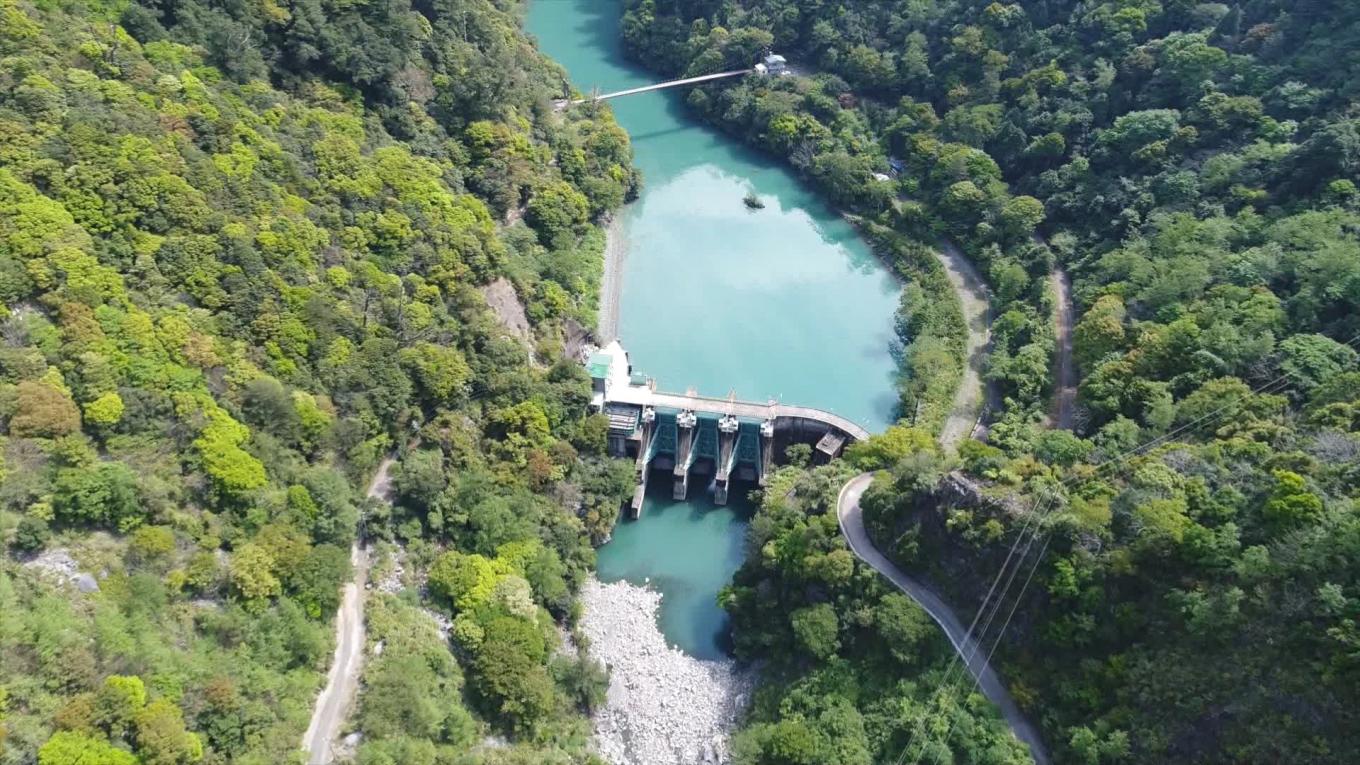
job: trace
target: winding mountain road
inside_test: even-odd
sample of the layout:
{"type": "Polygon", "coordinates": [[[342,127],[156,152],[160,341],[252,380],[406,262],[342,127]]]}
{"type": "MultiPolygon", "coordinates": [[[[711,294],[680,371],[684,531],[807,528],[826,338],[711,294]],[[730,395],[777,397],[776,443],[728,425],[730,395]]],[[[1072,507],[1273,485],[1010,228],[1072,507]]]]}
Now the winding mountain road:
{"type": "Polygon", "coordinates": [[[887,578],[895,586],[922,607],[944,631],[955,651],[965,663],[978,688],[998,709],[1016,737],[1028,747],[1037,765],[1048,765],[1049,759],[1037,730],[1022,714],[1002,681],[988,661],[988,652],[980,647],[965,626],[940,596],[922,583],[907,575],[873,545],[863,523],[860,499],[873,480],[872,473],[863,473],[847,482],[838,496],[837,509],[841,529],[853,553],[865,563],[887,578]]]}
{"type": "MultiPolygon", "coordinates": [[[[325,688],[318,697],[311,720],[302,742],[302,748],[307,754],[306,765],[327,765],[334,761],[333,747],[356,698],[366,639],[364,615],[364,601],[369,553],[356,542],[351,546],[351,560],[354,572],[354,579],[345,585],[341,604],[336,617],[336,648],[325,688]]],[[[389,471],[395,459],[389,457],[382,462],[368,489],[367,497],[388,501],[391,481],[389,471]]]]}

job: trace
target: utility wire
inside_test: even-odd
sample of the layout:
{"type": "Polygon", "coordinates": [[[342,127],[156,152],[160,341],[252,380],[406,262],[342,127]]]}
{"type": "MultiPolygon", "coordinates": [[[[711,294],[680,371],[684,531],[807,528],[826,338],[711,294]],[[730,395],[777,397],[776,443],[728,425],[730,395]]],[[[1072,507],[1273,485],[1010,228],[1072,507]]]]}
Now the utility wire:
{"type": "MultiPolygon", "coordinates": [[[[959,666],[968,671],[980,647],[985,645],[986,633],[1012,585],[1038,534],[1028,540],[1015,569],[1007,574],[1007,570],[1022,540],[1029,534],[1032,523],[1047,518],[1047,509],[1057,497],[1056,492],[1037,500],[1011,547],[964,637],[964,646],[968,653],[966,659],[961,652],[956,654],[937,692],[954,683],[959,666]],[[990,605],[990,611],[972,646],[967,646],[967,640],[990,605]],[[1003,577],[1007,580],[996,600],[990,599],[1003,577]]],[[[1099,463],[1089,476],[1074,476],[1058,483],[1059,487],[1094,478],[1102,469],[1120,464],[1137,455],[1163,444],[1182,433],[1222,414],[1253,396],[1258,395],[1292,378],[1292,373],[1285,373],[1228,403],[1169,432],[1099,463]]],[[[1027,590],[1051,540],[1051,535],[1046,534],[1044,542],[982,665],[987,667],[1027,590]]],[[[899,765],[910,751],[917,732],[924,726],[921,721],[913,730],[906,746],[895,760],[899,765]]],[[[952,719],[941,742],[946,746],[954,724],[952,719]]],[[[913,763],[917,763],[924,754],[929,738],[922,745],[913,763]]],[[[1350,346],[1360,339],[1358,334],[1342,344],[1350,346]]]]}
{"type": "MultiPolygon", "coordinates": [[[[1049,496],[1035,499],[1035,504],[1026,515],[1024,523],[1007,553],[1007,557],[979,607],[977,613],[965,634],[963,650],[968,650],[968,656],[957,651],[936,690],[936,697],[948,687],[951,692],[959,674],[963,672],[972,673],[971,666],[983,639],[988,631],[1004,597],[1020,567],[1019,563],[1011,570],[1010,564],[1020,543],[1026,536],[1032,523],[1046,512],[1040,508],[1040,501],[1047,501],[1049,496]],[[985,621],[970,646],[967,638],[972,635],[984,611],[988,612],[985,621]],[[1000,595],[993,601],[992,596],[1001,580],[1007,577],[1008,568],[1010,573],[1000,595]]],[[[895,765],[901,765],[915,740],[917,731],[924,727],[923,721],[914,727],[906,746],[895,761],[895,765]]],[[[928,739],[923,741],[917,759],[924,754],[926,745],[930,743],[928,739]]],[[[1021,558],[1029,551],[1027,546],[1021,558]]],[[[946,731],[945,742],[950,731],[946,731]]]]}
{"type": "MultiPolygon", "coordinates": [[[[1288,379],[1290,375],[1286,374],[1278,377],[1230,403],[1221,407],[1153,440],[1140,445],[1097,465],[1092,475],[1075,477],[1059,482],[1059,487],[1094,477],[1102,469],[1113,465],[1120,464],[1130,458],[1164,443],[1179,434],[1227,411],[1250,396],[1262,393],[1288,379]]],[[[998,572],[997,581],[1007,576],[1007,584],[1003,587],[1000,597],[991,604],[992,610],[983,631],[976,640],[964,664],[971,665],[978,649],[985,645],[986,637],[985,632],[999,608],[1034,542],[1038,534],[1037,530],[1032,537],[1025,541],[1025,549],[1016,568],[1008,574],[1004,568],[998,572]]],[[[1039,563],[1048,546],[1049,535],[1045,535],[1045,542],[1012,606],[1011,610],[989,653],[983,666],[989,665],[991,657],[999,645],[1013,615],[1028,586],[1039,563]]],[[[939,688],[941,689],[956,682],[960,658],[957,654],[939,688]]],[[[1027,521],[1033,519],[1041,521],[1047,517],[1047,509],[1039,509],[1040,502],[1036,499],[1036,505],[1027,521]]],[[[1012,546],[1012,550],[1020,544],[1031,525],[1027,522],[1022,529],[1012,546]]],[[[929,739],[923,744],[912,763],[916,764],[925,753],[929,739]]],[[[952,730],[955,721],[951,721],[949,726],[941,743],[947,746],[948,737],[952,730]]],[[[1045,497],[1044,508],[1048,507],[1058,495],[1052,494],[1045,497]]],[[[1007,561],[1014,557],[1008,554],[1007,561]]],[[[983,608],[988,603],[984,599],[983,608]]],[[[909,750],[904,749],[904,754],[909,750]]]]}
{"type": "MultiPolygon", "coordinates": [[[[1196,426],[1206,420],[1216,417],[1239,403],[1246,400],[1248,396],[1262,393],[1288,379],[1291,375],[1287,373],[1261,386],[1231,403],[1223,406],[1171,432],[1098,465],[1096,470],[1112,465],[1121,463],[1138,452],[1144,451],[1169,440],[1179,433],[1196,426]]],[[[1004,633],[1013,617],[1045,553],[1051,540],[1051,535],[1045,535],[1045,540],[1038,555],[1035,559],[1020,591],[1015,599],[998,635],[987,655],[984,666],[989,665],[991,658],[999,646],[1004,633]]],[[[1010,574],[1001,596],[1003,599],[1008,591],[1016,573],[1028,555],[1028,551],[1032,546],[1034,539],[1030,539],[1026,544],[1026,549],[1022,554],[1017,569],[1010,574]]],[[[979,647],[985,645],[985,632],[1000,605],[1000,601],[992,604],[992,611],[983,630],[982,635],[974,645],[979,647]]],[[[1093,476],[1074,477],[1061,482],[1060,485],[1069,484],[1093,476]]],[[[947,746],[947,738],[953,727],[953,720],[946,731],[943,743],[947,746]]],[[[1343,344],[1350,345],[1360,338],[1360,334],[1343,344]]],[[[972,657],[976,655],[976,647],[965,663],[971,664],[972,657]]],[[[925,744],[917,755],[917,761],[925,753],[925,744]]],[[[909,740],[908,747],[903,750],[903,754],[909,751],[911,740],[909,740]]],[[[950,664],[951,675],[956,666],[950,664]]],[[[998,573],[998,581],[1004,572],[1004,566],[1003,571],[998,573]]],[[[947,679],[940,687],[943,688],[944,684],[951,681],[947,679]]],[[[914,741],[915,733],[914,729],[912,739],[914,741]]],[[[1008,554],[1008,560],[1012,557],[1008,554]]],[[[903,759],[899,757],[899,762],[903,759]]]]}

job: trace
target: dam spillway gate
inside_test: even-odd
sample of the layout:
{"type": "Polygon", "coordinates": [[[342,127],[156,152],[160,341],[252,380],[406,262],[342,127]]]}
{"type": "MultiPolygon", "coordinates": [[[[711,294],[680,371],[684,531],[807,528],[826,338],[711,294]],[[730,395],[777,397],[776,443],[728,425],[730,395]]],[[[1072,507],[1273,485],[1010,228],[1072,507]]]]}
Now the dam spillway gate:
{"type": "Polygon", "coordinates": [[[699,396],[694,390],[681,394],[659,392],[653,380],[633,374],[626,352],[616,340],[591,358],[587,366],[594,384],[592,408],[606,415],[609,423],[609,451],[613,456],[634,458],[636,485],[629,509],[634,516],[640,514],[648,483],[657,470],[669,471],[675,500],[688,499],[693,476],[711,477],[715,504],[726,505],[734,480],[764,486],[777,454],[790,443],[805,442],[814,444],[814,458],[828,460],[837,456],[848,442],[867,438],[869,432],[849,419],[823,410],[786,404],[773,400],[763,403],[699,396]]]}

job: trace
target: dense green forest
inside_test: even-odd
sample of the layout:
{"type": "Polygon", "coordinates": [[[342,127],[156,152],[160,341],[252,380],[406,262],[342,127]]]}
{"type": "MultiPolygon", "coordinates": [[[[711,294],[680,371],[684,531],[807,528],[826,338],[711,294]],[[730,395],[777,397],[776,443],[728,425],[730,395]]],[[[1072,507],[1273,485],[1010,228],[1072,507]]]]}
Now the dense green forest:
{"type": "MultiPolygon", "coordinates": [[[[988,378],[1004,402],[985,444],[967,443],[952,457],[900,432],[882,438],[857,464],[885,468],[864,504],[880,547],[933,582],[971,615],[1014,547],[1024,566],[1002,603],[1001,617],[1019,601],[997,655],[1013,690],[1062,763],[1352,762],[1360,746],[1360,632],[1360,367],[1354,345],[1360,330],[1360,6],[1343,0],[1203,2],[1144,0],[997,2],[975,0],[629,0],[623,38],[635,59],[668,74],[696,74],[750,65],[769,49],[787,55],[797,74],[697,88],[687,101],[705,119],[784,160],[846,210],[862,216],[916,263],[918,248],[944,238],[959,245],[990,282],[994,319],[988,378]],[[1076,301],[1075,356],[1081,379],[1075,433],[1048,428],[1054,346],[1047,279],[1057,265],[1071,273],[1076,301]]],[[[775,595],[780,605],[754,620],[734,610],[738,646],[792,646],[816,623],[818,649],[776,651],[774,682],[743,733],[745,762],[830,762],[810,744],[850,716],[875,759],[894,761],[873,718],[888,678],[940,686],[921,666],[883,664],[871,626],[893,610],[866,585],[841,588],[812,580],[818,568],[788,554],[812,544],[829,558],[839,547],[825,511],[799,499],[766,498],[753,524],[751,553],[730,600],[745,607],[775,595]]],[[[926,746],[949,746],[955,762],[996,762],[943,735],[942,713],[926,746]]],[[[933,354],[908,346],[906,367],[949,369],[933,354]]],[[[918,377],[903,387],[906,413],[926,391],[918,377]]],[[[948,313],[935,312],[932,334],[949,341],[948,313]]],[[[907,757],[947,762],[918,742],[907,757]]]]}
{"type": "Polygon", "coordinates": [[[788,765],[894,763],[910,744],[925,760],[973,765],[1022,765],[1031,761],[1026,746],[1015,739],[982,694],[945,695],[938,690],[955,659],[954,649],[925,611],[848,551],[837,523],[836,502],[842,486],[857,470],[878,467],[908,454],[939,456],[929,432],[898,426],[850,450],[846,460],[808,470],[802,454],[769,481],[748,532],[748,558],[720,599],[732,616],[736,657],[761,664],[764,673],[745,726],[733,739],[734,762],[744,765],[788,765]]]}
{"type": "MultiPolygon", "coordinates": [[[[0,0],[0,764],[109,765],[293,762],[331,651],[333,614],[360,534],[386,552],[374,579],[405,563],[406,590],[369,596],[368,633],[385,648],[368,663],[355,722],[366,734],[354,757],[363,765],[591,762],[587,713],[601,702],[604,670],[561,639],[577,619],[573,598],[632,483],[631,466],[604,458],[605,422],[585,415],[590,383],[573,357],[595,316],[605,216],[637,190],[628,138],[603,108],[553,112],[565,78],[521,33],[516,0],[356,3],[329,0],[0,0]],[[530,324],[519,332],[486,296],[509,286],[530,324]],[[366,498],[369,480],[391,454],[394,502],[366,498]]],[[[856,219],[877,250],[905,276],[903,410],[914,418],[812,470],[800,449],[760,496],[743,567],[725,593],[738,658],[761,661],[765,679],[732,749],[742,765],[917,761],[1018,765],[1029,758],[980,695],[945,682],[954,654],[923,612],[850,554],[836,527],[836,492],[858,470],[880,471],[862,504],[878,545],[971,614],[1009,560],[1018,574],[999,605],[1016,613],[997,649],[1002,672],[1059,763],[1351,763],[1360,747],[1360,98],[1360,7],[1345,0],[1033,0],[625,0],[624,45],[640,61],[668,75],[746,67],[771,48],[790,57],[798,74],[695,88],[687,101],[705,119],[786,162],[856,219]],[[994,319],[987,375],[1001,402],[987,439],[944,454],[932,439],[962,368],[960,310],[928,248],[956,243],[989,281],[994,319]],[[1054,343],[1049,276],[1059,266],[1074,280],[1079,411],[1074,433],[1049,428],[1054,343]]]]}
{"type": "Polygon", "coordinates": [[[407,543],[412,557],[433,563],[430,599],[375,595],[369,624],[389,649],[369,667],[358,715],[367,734],[358,763],[582,762],[588,759],[585,708],[598,697],[602,671],[559,645],[559,630],[573,621],[572,591],[594,564],[592,544],[607,534],[631,475],[603,458],[604,423],[585,416],[590,381],[570,355],[595,317],[603,236],[595,222],[636,190],[628,138],[606,112],[552,113],[565,77],[523,37],[514,3],[471,0],[419,3],[0,0],[0,549],[0,763],[51,765],[293,762],[331,652],[332,621],[356,536],[407,543]],[[482,288],[501,279],[520,298],[531,328],[518,339],[488,306],[482,288]],[[366,499],[364,489],[382,458],[397,453],[395,505],[366,499]],[[438,640],[428,609],[449,612],[458,601],[454,643],[438,640]]]}

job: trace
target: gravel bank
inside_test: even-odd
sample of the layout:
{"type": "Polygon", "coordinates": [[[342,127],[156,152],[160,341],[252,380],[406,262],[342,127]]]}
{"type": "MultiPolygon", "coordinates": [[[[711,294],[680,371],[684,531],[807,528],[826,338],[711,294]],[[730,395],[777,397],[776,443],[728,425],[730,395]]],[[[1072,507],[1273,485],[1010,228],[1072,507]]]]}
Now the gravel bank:
{"type": "Polygon", "coordinates": [[[627,249],[622,221],[622,211],[618,211],[610,221],[606,229],[606,240],[604,256],[604,268],[600,291],[597,326],[598,341],[602,346],[617,338],[619,314],[619,303],[621,295],[623,276],[623,265],[627,249]]]}
{"type": "Polygon", "coordinates": [[[595,718],[595,741],[601,756],[615,765],[704,765],[728,762],[727,735],[735,726],[749,698],[754,679],[749,671],[738,670],[734,661],[701,661],[668,646],[655,621],[662,596],[653,590],[623,582],[604,584],[592,578],[582,590],[581,599],[584,606],[583,631],[590,640],[590,654],[610,668],[611,676],[606,705],[595,718]]]}

